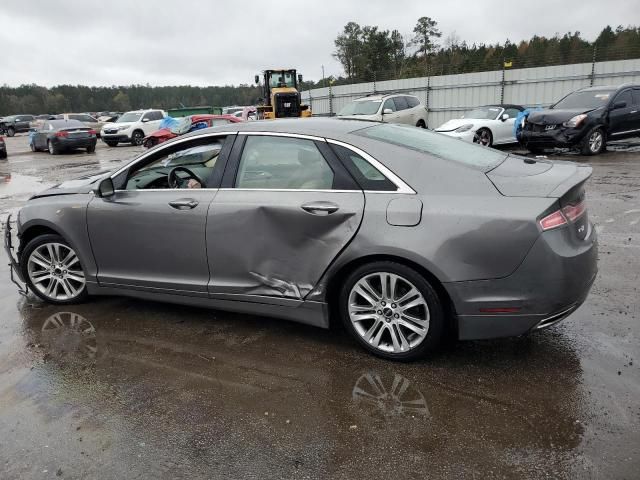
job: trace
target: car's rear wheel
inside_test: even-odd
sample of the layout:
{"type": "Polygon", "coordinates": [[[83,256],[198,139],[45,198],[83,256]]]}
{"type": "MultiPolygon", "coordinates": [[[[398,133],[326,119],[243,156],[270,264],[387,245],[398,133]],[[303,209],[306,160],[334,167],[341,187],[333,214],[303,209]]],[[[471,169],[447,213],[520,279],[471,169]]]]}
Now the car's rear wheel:
{"type": "Polygon", "coordinates": [[[96,145],[95,144],[86,148],[87,152],[88,153],[94,153],[96,149],[96,145]]]}
{"type": "Polygon", "coordinates": [[[421,275],[410,267],[394,262],[385,261],[369,263],[358,268],[350,274],[344,283],[339,298],[340,313],[346,328],[361,346],[376,355],[390,360],[408,361],[422,357],[437,347],[443,335],[444,327],[444,314],[442,305],[436,292],[430,283],[421,275]]]}
{"type": "Polygon", "coordinates": [[[427,128],[426,124],[424,120],[421,119],[417,122],[416,126],[420,128],[427,128]]]}
{"type": "Polygon", "coordinates": [[[56,155],[59,153],[59,149],[50,141],[47,141],[47,146],[48,152],[52,155],[56,155]]]}
{"type": "Polygon", "coordinates": [[[606,145],[606,136],[602,128],[596,127],[589,132],[584,138],[580,150],[583,155],[595,155],[601,153],[605,149],[606,145]]]}
{"type": "Polygon", "coordinates": [[[473,142],[487,147],[491,147],[493,142],[492,132],[487,128],[480,128],[476,133],[473,138],[473,142]]]}
{"type": "Polygon", "coordinates": [[[61,236],[53,234],[47,234],[35,238],[27,244],[21,256],[21,265],[23,277],[31,290],[40,298],[50,303],[57,304],[77,303],[85,299],[87,295],[85,275],[79,258],[74,250],[61,236]]]}
{"type": "Polygon", "coordinates": [[[116,141],[105,141],[106,145],[110,147],[116,147],[118,144],[118,142],[116,141]]]}
{"type": "Polygon", "coordinates": [[[132,145],[138,146],[142,145],[144,138],[144,134],[141,130],[137,130],[132,133],[131,141],[132,145]]]}
{"type": "Polygon", "coordinates": [[[32,152],[37,152],[37,149],[34,142],[31,142],[29,145],[32,152]]]}
{"type": "Polygon", "coordinates": [[[7,130],[7,136],[9,137],[13,137],[15,134],[15,129],[13,127],[9,127],[7,130]]]}

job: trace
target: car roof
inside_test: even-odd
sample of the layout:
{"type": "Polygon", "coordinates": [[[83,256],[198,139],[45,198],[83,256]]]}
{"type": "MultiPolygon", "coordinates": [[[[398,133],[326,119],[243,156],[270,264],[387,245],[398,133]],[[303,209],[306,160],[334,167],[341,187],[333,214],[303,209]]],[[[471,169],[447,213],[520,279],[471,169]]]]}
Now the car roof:
{"type": "Polygon", "coordinates": [[[638,85],[627,84],[623,84],[621,85],[611,85],[595,86],[587,87],[577,90],[580,91],[597,91],[608,90],[606,91],[622,89],[623,88],[636,86],[638,85]]]}
{"type": "Polygon", "coordinates": [[[380,100],[394,96],[408,96],[417,98],[417,96],[412,94],[397,92],[390,92],[392,93],[381,94],[370,94],[366,96],[357,98],[352,101],[355,101],[380,100]]]}

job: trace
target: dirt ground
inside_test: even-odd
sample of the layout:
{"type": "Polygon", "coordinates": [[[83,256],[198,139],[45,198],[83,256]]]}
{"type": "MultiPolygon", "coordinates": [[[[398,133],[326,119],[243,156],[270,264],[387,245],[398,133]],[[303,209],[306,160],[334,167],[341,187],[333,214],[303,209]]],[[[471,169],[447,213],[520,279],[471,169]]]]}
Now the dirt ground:
{"type": "MultiPolygon", "coordinates": [[[[599,274],[587,302],[559,326],[521,338],[454,343],[430,360],[408,364],[389,363],[366,354],[338,327],[327,331],[279,320],[121,298],[95,298],[86,303],[62,308],[43,304],[31,296],[24,299],[10,281],[6,262],[0,263],[0,479],[79,478],[253,478],[257,479],[306,478],[572,478],[633,479],[640,471],[640,139],[610,147],[607,153],[591,159],[563,153],[556,158],[590,163],[595,171],[587,186],[589,214],[598,231],[600,244],[599,274]]],[[[32,194],[46,186],[94,170],[115,168],[141,151],[135,147],[109,148],[100,143],[95,154],[80,153],[56,156],[28,152],[26,135],[7,139],[9,160],[0,162],[0,220],[18,209],[32,194]]]]}

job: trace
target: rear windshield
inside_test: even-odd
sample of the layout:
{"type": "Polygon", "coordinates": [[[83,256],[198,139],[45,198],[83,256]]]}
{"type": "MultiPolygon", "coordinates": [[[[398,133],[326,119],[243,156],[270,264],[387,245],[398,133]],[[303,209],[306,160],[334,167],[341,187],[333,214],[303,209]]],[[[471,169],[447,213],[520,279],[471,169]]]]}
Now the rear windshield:
{"type": "Polygon", "coordinates": [[[436,156],[448,160],[457,162],[487,172],[503,162],[507,155],[497,150],[465,142],[442,134],[411,126],[391,124],[382,124],[362,129],[354,133],[388,143],[436,156]]]}
{"type": "Polygon", "coordinates": [[[590,91],[582,91],[574,92],[570,94],[551,107],[551,109],[586,109],[597,108],[606,104],[609,100],[611,96],[615,91],[611,90],[592,90],[590,91]]]}
{"type": "Polygon", "coordinates": [[[382,100],[371,100],[369,101],[355,101],[348,104],[339,111],[338,116],[355,115],[371,115],[376,114],[378,110],[382,100]]]}
{"type": "Polygon", "coordinates": [[[68,120],[54,120],[50,121],[50,124],[55,128],[72,128],[77,127],[84,128],[85,126],[84,124],[77,120],[70,119],[68,120]]]}

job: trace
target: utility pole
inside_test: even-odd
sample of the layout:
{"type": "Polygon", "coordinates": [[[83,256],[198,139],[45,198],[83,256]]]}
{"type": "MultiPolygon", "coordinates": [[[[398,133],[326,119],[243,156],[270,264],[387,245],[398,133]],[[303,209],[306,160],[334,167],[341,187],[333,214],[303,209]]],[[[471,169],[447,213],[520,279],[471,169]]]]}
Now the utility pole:
{"type": "Polygon", "coordinates": [[[592,65],[590,79],[590,86],[594,86],[595,74],[595,66],[597,54],[597,46],[594,45],[592,57],[592,65]]]}
{"type": "Polygon", "coordinates": [[[323,87],[324,87],[328,86],[326,84],[325,76],[324,65],[321,65],[322,71],[323,87]]]}

